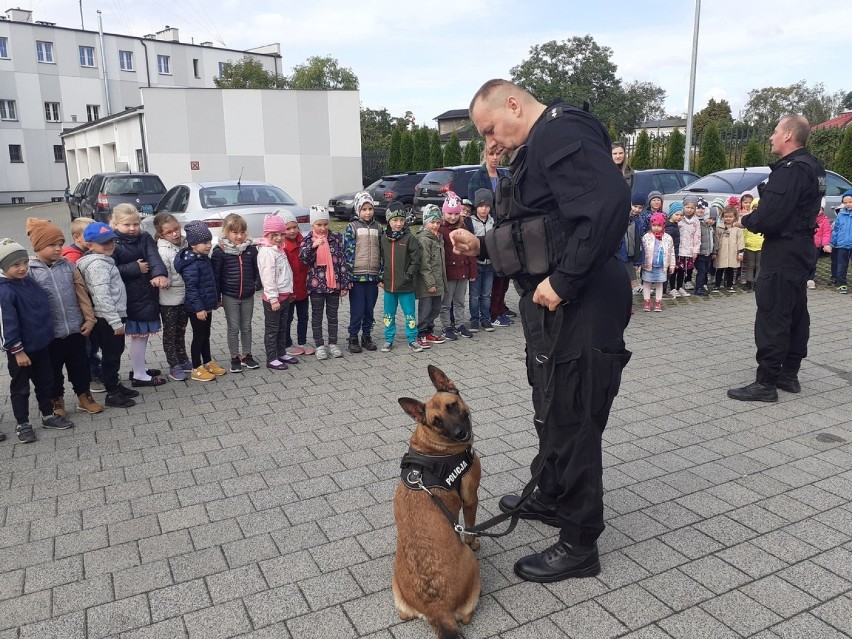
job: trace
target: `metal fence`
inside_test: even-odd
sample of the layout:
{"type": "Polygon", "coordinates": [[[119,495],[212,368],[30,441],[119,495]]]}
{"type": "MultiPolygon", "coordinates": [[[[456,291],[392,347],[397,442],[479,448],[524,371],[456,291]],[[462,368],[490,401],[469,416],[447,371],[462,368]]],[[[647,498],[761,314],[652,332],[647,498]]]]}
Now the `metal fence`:
{"type": "Polygon", "coordinates": [[[363,186],[365,187],[379,179],[383,175],[387,173],[388,159],[389,155],[388,151],[362,151],[362,172],[363,186]]]}

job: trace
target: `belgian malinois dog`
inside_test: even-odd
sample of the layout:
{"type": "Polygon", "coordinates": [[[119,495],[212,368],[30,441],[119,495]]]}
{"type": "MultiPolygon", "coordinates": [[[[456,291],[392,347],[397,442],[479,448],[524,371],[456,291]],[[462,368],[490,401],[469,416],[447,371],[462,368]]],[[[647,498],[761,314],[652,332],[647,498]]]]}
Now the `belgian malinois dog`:
{"type": "Polygon", "coordinates": [[[473,440],[470,411],[454,383],[437,367],[429,365],[428,373],[437,391],[426,403],[410,398],[399,398],[399,403],[417,424],[411,439],[409,452],[403,459],[403,476],[394,497],[394,515],[397,528],[397,545],[392,582],[395,605],[402,619],[422,618],[429,622],[439,639],[461,638],[458,623],[469,624],[480,595],[479,565],[473,551],[479,548],[479,540],[467,534],[463,542],[450,520],[427,491],[411,485],[411,467],[406,468],[406,459],[413,454],[418,461],[428,457],[424,468],[414,467],[414,480],[422,478],[422,484],[437,486],[429,489],[456,519],[462,510],[465,528],[474,526],[478,500],[477,492],[481,476],[480,460],[470,447],[473,440]],[[438,464],[430,466],[432,459],[438,464]]]}

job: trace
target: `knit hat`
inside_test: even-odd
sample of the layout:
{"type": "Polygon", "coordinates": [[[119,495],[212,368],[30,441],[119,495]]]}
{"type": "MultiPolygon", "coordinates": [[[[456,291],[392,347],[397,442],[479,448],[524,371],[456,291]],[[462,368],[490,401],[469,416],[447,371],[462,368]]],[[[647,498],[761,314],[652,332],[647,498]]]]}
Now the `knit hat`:
{"type": "Polygon", "coordinates": [[[683,205],[679,202],[672,202],[669,207],[669,218],[677,212],[682,212],[684,209],[683,205]]]}
{"type": "Polygon", "coordinates": [[[427,222],[435,221],[441,221],[442,217],[442,212],[436,205],[430,204],[424,206],[422,210],[422,218],[424,226],[427,222]]]}
{"type": "Polygon", "coordinates": [[[644,207],[648,201],[648,197],[646,193],[642,192],[633,193],[631,200],[631,205],[635,206],[640,205],[644,207]]]}
{"type": "Polygon", "coordinates": [[[65,240],[63,232],[56,225],[49,221],[31,217],[26,219],[26,232],[33,246],[34,251],[38,252],[49,245],[59,243],[64,244],[65,240]]]}
{"type": "Polygon", "coordinates": [[[725,207],[726,203],[726,201],[724,197],[717,197],[710,202],[710,206],[714,206],[719,208],[720,210],[725,207]]]}
{"type": "Polygon", "coordinates": [[[649,205],[652,199],[658,198],[663,201],[663,195],[660,191],[654,190],[649,193],[648,198],[646,204],[649,205]]]}
{"type": "Polygon", "coordinates": [[[386,221],[390,222],[389,221],[396,218],[405,218],[406,214],[403,206],[399,201],[395,201],[390,203],[387,207],[385,217],[386,221]]]}
{"type": "Polygon", "coordinates": [[[200,220],[194,220],[187,222],[184,226],[184,232],[188,246],[190,247],[209,242],[212,240],[212,234],[208,227],[200,220]]]}
{"type": "Polygon", "coordinates": [[[462,200],[462,206],[468,206],[472,208],[474,208],[474,204],[469,199],[465,198],[463,199],[462,200]]]}
{"type": "Polygon", "coordinates": [[[287,209],[279,209],[273,210],[272,215],[277,216],[283,219],[285,225],[292,222],[297,223],[298,222],[294,213],[287,209]]]}
{"type": "Polygon", "coordinates": [[[474,196],[477,207],[481,205],[486,204],[491,207],[493,204],[493,192],[489,189],[484,188],[480,189],[477,189],[474,196]]]}
{"type": "Polygon", "coordinates": [[[0,271],[4,272],[15,263],[19,261],[28,259],[28,254],[25,248],[10,238],[3,238],[0,242],[0,271]]]}
{"type": "Polygon", "coordinates": [[[445,196],[445,200],[442,206],[442,213],[447,214],[459,214],[461,211],[461,201],[458,195],[452,191],[448,191],[445,196]]]}
{"type": "Polygon", "coordinates": [[[740,203],[740,199],[736,196],[731,195],[727,200],[727,205],[730,206],[739,207],[740,203]]]}
{"type": "Polygon", "coordinates": [[[650,219],[650,225],[659,225],[664,227],[666,223],[666,217],[663,213],[657,212],[652,215],[650,219]]]}
{"type": "Polygon", "coordinates": [[[708,209],[709,205],[706,199],[702,197],[698,196],[697,208],[708,209]]]}
{"type": "Polygon", "coordinates": [[[849,189],[843,193],[841,197],[841,202],[845,197],[852,196],[852,189],[849,189]]]}
{"type": "Polygon", "coordinates": [[[322,221],[323,220],[328,221],[330,217],[328,209],[324,206],[320,205],[312,205],[310,208],[310,223],[313,224],[318,221],[322,221]]]}
{"type": "MultiPolygon", "coordinates": [[[[285,225],[286,223],[282,215],[276,214],[264,216],[263,226],[262,229],[264,236],[273,233],[283,233],[285,230],[285,225]]],[[[279,208],[279,212],[282,212],[279,208]]]]}
{"type": "Polygon", "coordinates": [[[96,222],[88,225],[84,230],[84,240],[89,243],[94,242],[100,244],[102,244],[115,239],[116,236],[114,232],[107,224],[96,222]]]}
{"type": "Polygon", "coordinates": [[[375,202],[373,198],[369,192],[365,191],[357,192],[354,198],[354,211],[356,215],[359,214],[362,207],[365,203],[368,203],[375,207],[375,202]]]}
{"type": "Polygon", "coordinates": [[[688,195],[683,198],[683,205],[692,204],[697,207],[699,203],[699,197],[694,195],[688,195]]]}

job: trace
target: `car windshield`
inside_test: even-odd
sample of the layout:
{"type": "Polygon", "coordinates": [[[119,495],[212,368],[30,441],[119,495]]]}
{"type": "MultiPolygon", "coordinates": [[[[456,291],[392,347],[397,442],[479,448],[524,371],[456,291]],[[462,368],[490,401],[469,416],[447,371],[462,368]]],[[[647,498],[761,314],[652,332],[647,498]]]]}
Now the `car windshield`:
{"type": "Polygon", "coordinates": [[[738,194],[751,190],[768,178],[768,173],[748,171],[740,172],[722,172],[708,175],[689,184],[683,191],[702,193],[717,193],[738,194]]]}
{"type": "Polygon", "coordinates": [[[445,170],[436,170],[428,173],[424,176],[421,182],[422,185],[442,185],[448,183],[453,179],[454,175],[453,171],[445,170]]]}
{"type": "Polygon", "coordinates": [[[295,200],[281,189],[270,185],[229,185],[201,188],[199,198],[203,208],[212,208],[259,205],[296,205],[295,200]]]}
{"type": "Polygon", "coordinates": [[[104,195],[123,196],[164,194],[166,190],[165,187],[159,178],[155,176],[133,175],[118,177],[111,177],[106,180],[103,191],[104,195]]]}

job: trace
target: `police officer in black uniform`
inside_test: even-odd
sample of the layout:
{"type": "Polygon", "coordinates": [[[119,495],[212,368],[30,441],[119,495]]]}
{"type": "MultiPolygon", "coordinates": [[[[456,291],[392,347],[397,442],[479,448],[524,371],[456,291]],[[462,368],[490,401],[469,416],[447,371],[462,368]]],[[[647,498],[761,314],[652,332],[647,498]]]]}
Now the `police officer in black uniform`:
{"type": "MultiPolygon", "coordinates": [[[[560,102],[543,105],[525,91],[505,80],[491,80],[482,86],[471,101],[470,113],[488,148],[511,156],[511,177],[501,178],[497,193],[495,228],[481,242],[465,229],[451,233],[455,252],[488,256],[499,273],[512,276],[520,296],[519,308],[525,334],[528,380],[532,387],[539,452],[531,467],[534,474],[541,469],[535,493],[522,506],[521,517],[540,520],[560,529],[559,540],[545,551],[521,558],[515,565],[516,574],[527,581],[544,582],[597,575],[600,570],[596,540],[604,529],[601,438],[630,353],[625,350],[624,331],[630,318],[631,294],[627,273],[616,257],[630,210],[630,192],[611,156],[611,143],[605,128],[590,114],[560,102]]],[[[506,512],[518,506],[520,497],[506,494],[499,505],[506,512]]]]}
{"type": "Polygon", "coordinates": [[[826,175],[824,167],[806,148],[810,127],[805,117],[791,115],[781,118],[770,137],[771,151],[781,159],[773,165],[769,180],[760,187],[760,204],[756,211],[742,217],[738,224],[751,231],[765,235],[761,255],[761,268],[755,286],[757,310],[754,327],[758,366],[755,382],[744,387],[728,389],[727,396],[736,400],[777,402],[777,388],[792,393],[800,392],[798,373],[802,359],[806,357],[810,322],[807,306],[806,280],[814,258],[813,236],[821,200],[825,193],[826,175]]]}

